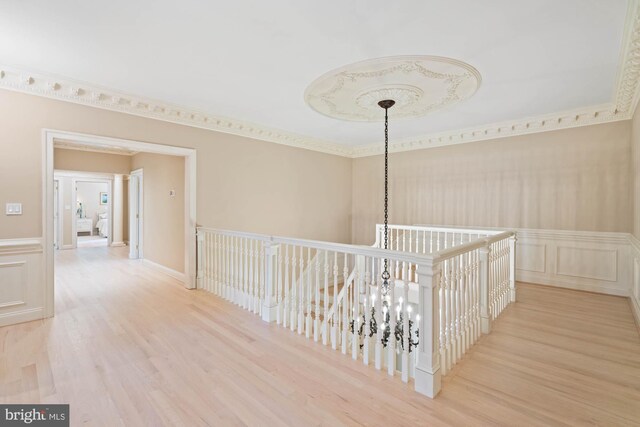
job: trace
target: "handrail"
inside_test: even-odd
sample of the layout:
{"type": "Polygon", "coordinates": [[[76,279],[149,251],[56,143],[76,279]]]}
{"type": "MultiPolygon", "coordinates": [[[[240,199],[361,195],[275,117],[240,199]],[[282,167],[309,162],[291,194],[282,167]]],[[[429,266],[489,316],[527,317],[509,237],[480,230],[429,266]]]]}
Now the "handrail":
{"type": "Polygon", "coordinates": [[[441,250],[433,254],[433,263],[444,261],[475,249],[485,247],[495,242],[515,235],[515,233],[511,231],[507,231],[485,238],[478,239],[461,245],[446,249],[441,250]]]}
{"type": "MultiPolygon", "coordinates": [[[[501,230],[477,229],[468,229],[463,227],[459,228],[449,227],[443,227],[428,225],[399,225],[393,224],[388,227],[401,230],[422,231],[433,231],[451,233],[481,234],[493,235],[497,234],[501,232],[501,230]]],[[[376,230],[384,226],[383,224],[376,224],[376,230]]]]}
{"type": "Polygon", "coordinates": [[[304,239],[262,235],[258,234],[225,230],[220,230],[212,228],[198,227],[198,231],[214,232],[225,235],[239,237],[248,238],[270,242],[273,244],[283,244],[309,247],[315,249],[346,253],[357,255],[363,255],[383,259],[385,258],[405,262],[417,264],[428,262],[432,259],[432,255],[420,254],[376,248],[366,246],[320,241],[304,239]]]}
{"type": "MultiPolygon", "coordinates": [[[[494,232],[491,236],[470,241],[457,246],[437,251],[431,254],[420,254],[360,245],[355,245],[286,237],[271,236],[254,233],[226,230],[204,227],[197,227],[198,231],[215,232],[224,235],[247,238],[278,244],[283,244],[309,247],[315,249],[369,256],[382,259],[387,258],[409,263],[418,264],[431,262],[435,263],[449,259],[466,252],[485,246],[499,240],[516,235],[513,231],[494,232]]],[[[424,229],[428,227],[408,226],[400,226],[424,229]]],[[[475,234],[475,230],[463,230],[475,234]]]]}

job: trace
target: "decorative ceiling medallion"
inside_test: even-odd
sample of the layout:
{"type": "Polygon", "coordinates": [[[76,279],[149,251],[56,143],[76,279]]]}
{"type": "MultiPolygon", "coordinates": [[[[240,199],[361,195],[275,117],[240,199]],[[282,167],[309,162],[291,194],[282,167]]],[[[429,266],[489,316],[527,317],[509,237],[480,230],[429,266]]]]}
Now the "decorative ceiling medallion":
{"type": "Polygon", "coordinates": [[[315,80],[305,91],[305,100],[309,106],[320,113],[333,118],[352,121],[378,121],[383,120],[378,102],[385,99],[392,99],[396,101],[394,108],[389,110],[389,116],[396,119],[422,116],[455,104],[472,96],[480,86],[481,77],[478,71],[468,64],[451,58],[431,56],[397,56],[381,58],[355,63],[332,71],[315,80]]]}

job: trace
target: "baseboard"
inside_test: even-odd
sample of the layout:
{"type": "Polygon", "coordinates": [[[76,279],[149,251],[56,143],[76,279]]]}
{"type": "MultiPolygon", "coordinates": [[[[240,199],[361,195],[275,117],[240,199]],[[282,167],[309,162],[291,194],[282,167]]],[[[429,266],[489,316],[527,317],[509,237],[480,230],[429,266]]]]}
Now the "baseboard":
{"type": "Polygon", "coordinates": [[[61,249],[63,250],[74,249],[75,249],[73,245],[62,245],[61,249]]]}
{"type": "Polygon", "coordinates": [[[126,246],[126,243],[122,241],[120,242],[112,242],[111,246],[114,247],[122,247],[126,246]]]}
{"type": "Polygon", "coordinates": [[[162,265],[154,262],[147,259],[142,259],[143,263],[148,266],[169,276],[179,281],[184,284],[186,283],[186,276],[185,274],[172,269],[162,265]]]}
{"type": "Polygon", "coordinates": [[[0,314],[0,327],[5,326],[37,320],[44,319],[44,311],[42,307],[37,308],[29,309],[2,314],[0,314]]]}
{"type": "Polygon", "coordinates": [[[589,283],[589,279],[575,280],[567,280],[558,275],[554,275],[550,278],[546,276],[527,271],[517,270],[516,275],[516,281],[521,282],[562,288],[603,294],[625,297],[629,297],[629,292],[627,289],[623,289],[607,286],[610,284],[605,282],[599,283],[589,283]]]}

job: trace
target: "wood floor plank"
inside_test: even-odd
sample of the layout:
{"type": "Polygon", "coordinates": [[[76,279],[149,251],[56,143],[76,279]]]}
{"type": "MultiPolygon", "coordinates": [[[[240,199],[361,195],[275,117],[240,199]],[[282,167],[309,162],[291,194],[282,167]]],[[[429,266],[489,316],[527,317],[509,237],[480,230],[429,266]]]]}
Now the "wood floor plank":
{"type": "Polygon", "coordinates": [[[173,279],[126,256],[126,248],[94,247],[56,253],[56,314],[55,318],[0,328],[0,403],[70,403],[72,425],[181,426],[233,425],[348,426],[356,425],[507,426],[640,425],[640,338],[627,301],[623,298],[519,283],[517,302],[506,309],[489,335],[485,335],[444,379],[442,393],[433,401],[414,392],[412,386],[386,374],[276,325],[263,323],[259,317],[203,291],[187,291],[173,279]]]}

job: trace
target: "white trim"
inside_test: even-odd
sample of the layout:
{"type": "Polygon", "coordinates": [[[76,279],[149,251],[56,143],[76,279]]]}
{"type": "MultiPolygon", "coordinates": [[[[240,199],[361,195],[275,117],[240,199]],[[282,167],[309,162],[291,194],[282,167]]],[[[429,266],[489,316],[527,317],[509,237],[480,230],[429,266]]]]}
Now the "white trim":
{"type": "Polygon", "coordinates": [[[632,268],[632,276],[630,294],[630,304],[637,326],[640,332],[640,241],[633,234],[629,234],[630,251],[631,255],[632,268]]]}
{"type": "Polygon", "coordinates": [[[88,172],[80,171],[64,170],[54,169],[54,177],[62,177],[77,178],[81,181],[86,179],[87,180],[100,180],[98,181],[113,180],[114,178],[114,173],[106,173],[88,172]]]}
{"type": "Polygon", "coordinates": [[[196,177],[196,149],[171,146],[128,140],[83,134],[73,132],[42,129],[42,165],[44,172],[42,176],[42,202],[43,210],[42,223],[45,261],[44,276],[40,282],[44,284],[43,288],[44,296],[44,309],[43,316],[49,317],[54,315],[54,272],[53,219],[54,143],[56,139],[79,142],[89,146],[118,146],[136,151],[181,156],[185,156],[185,182],[190,183],[190,189],[185,196],[185,203],[188,207],[188,214],[185,218],[185,241],[190,242],[186,249],[189,255],[185,260],[185,269],[188,280],[184,281],[185,287],[192,289],[196,287],[196,260],[195,256],[196,234],[195,226],[196,222],[196,191],[195,187],[196,177]]]}
{"type": "MultiPolygon", "coordinates": [[[[194,109],[125,93],[91,84],[48,74],[41,74],[0,64],[0,88],[148,118],[257,139],[284,145],[352,158],[380,154],[380,146],[378,142],[356,147],[351,147],[320,139],[241,120],[217,116],[194,109]]],[[[390,146],[390,152],[406,151],[549,131],[630,119],[640,98],[640,87],[637,76],[640,71],[640,63],[637,59],[640,54],[640,0],[630,0],[623,35],[623,45],[615,83],[615,91],[610,102],[602,105],[588,106],[572,110],[487,124],[472,128],[451,130],[440,133],[424,135],[393,142],[390,146]]]]}
{"type": "Polygon", "coordinates": [[[142,259],[143,264],[148,266],[173,278],[179,281],[184,284],[185,284],[186,275],[185,274],[172,269],[147,259],[142,259]]]}
{"type": "Polygon", "coordinates": [[[43,252],[42,243],[42,238],[20,238],[18,239],[4,239],[0,240],[0,254],[5,255],[21,254],[30,253],[38,253],[43,252]]]}
{"type": "Polygon", "coordinates": [[[126,243],[123,241],[119,241],[121,242],[114,242],[109,246],[116,247],[122,247],[126,246],[126,243]]]}
{"type": "Polygon", "coordinates": [[[130,259],[144,259],[144,176],[143,169],[137,169],[130,172],[129,177],[136,177],[135,181],[130,179],[128,192],[129,202],[129,233],[131,241],[131,232],[133,227],[135,232],[133,241],[130,247],[129,254],[130,259]],[[134,218],[134,213],[132,206],[138,206],[138,218],[134,218]],[[135,190],[131,188],[133,183],[138,186],[135,190]]]}
{"type": "Polygon", "coordinates": [[[40,307],[0,314],[0,327],[31,321],[41,319],[47,317],[45,310],[41,307],[40,307]]]}

